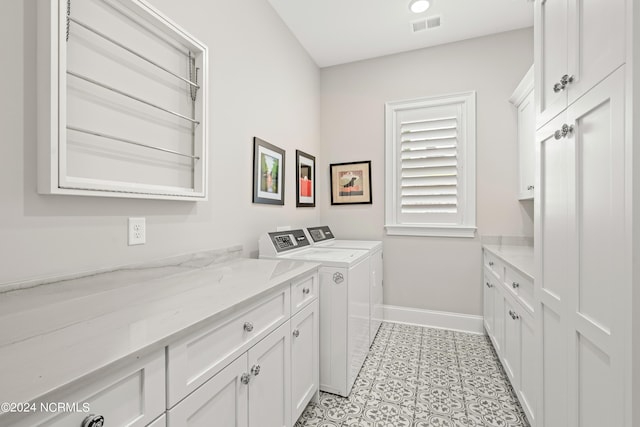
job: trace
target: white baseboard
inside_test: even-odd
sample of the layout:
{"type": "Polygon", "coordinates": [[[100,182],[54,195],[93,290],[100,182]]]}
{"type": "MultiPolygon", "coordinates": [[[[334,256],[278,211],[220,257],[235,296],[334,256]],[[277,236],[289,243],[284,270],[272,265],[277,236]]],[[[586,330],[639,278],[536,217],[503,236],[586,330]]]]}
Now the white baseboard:
{"type": "Polygon", "coordinates": [[[464,332],[480,334],[484,334],[483,320],[482,316],[427,310],[397,306],[383,305],[384,320],[389,322],[409,324],[442,329],[447,329],[464,332]]]}

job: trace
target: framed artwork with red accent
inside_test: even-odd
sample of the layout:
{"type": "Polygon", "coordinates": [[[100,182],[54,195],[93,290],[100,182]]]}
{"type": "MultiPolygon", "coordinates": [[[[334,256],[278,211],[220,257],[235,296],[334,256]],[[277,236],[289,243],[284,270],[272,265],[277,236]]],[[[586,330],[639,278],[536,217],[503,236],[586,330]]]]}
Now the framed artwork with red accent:
{"type": "Polygon", "coordinates": [[[296,187],[296,207],[315,207],[315,157],[299,150],[296,150],[296,168],[297,172],[296,187]]]}

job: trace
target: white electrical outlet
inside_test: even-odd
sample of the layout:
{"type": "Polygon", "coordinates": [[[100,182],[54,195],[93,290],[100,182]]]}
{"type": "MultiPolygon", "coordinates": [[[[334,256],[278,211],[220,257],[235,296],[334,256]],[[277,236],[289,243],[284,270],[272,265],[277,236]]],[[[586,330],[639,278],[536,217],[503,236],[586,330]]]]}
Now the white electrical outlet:
{"type": "Polygon", "coordinates": [[[145,244],[146,240],[146,225],[144,216],[137,218],[129,218],[128,223],[128,245],[140,245],[145,244]]]}

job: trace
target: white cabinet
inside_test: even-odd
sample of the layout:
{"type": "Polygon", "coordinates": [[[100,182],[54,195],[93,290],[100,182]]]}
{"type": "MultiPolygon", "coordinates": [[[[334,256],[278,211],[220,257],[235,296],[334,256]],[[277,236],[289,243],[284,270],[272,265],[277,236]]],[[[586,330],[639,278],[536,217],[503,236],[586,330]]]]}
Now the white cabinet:
{"type": "Polygon", "coordinates": [[[170,344],[167,351],[168,361],[167,367],[168,385],[168,408],[172,407],[180,400],[200,386],[252,345],[290,317],[290,288],[286,286],[264,297],[259,301],[241,310],[240,314],[233,314],[170,344]]]}
{"type": "Polygon", "coordinates": [[[536,342],[533,316],[518,303],[508,294],[508,293],[504,293],[504,308],[503,315],[505,327],[504,349],[501,360],[523,409],[531,425],[535,427],[535,401],[537,393],[537,378],[535,374],[536,360],[536,342]]]}
{"type": "Polygon", "coordinates": [[[290,323],[288,321],[258,343],[248,351],[249,372],[251,376],[249,383],[249,426],[254,427],[262,426],[269,427],[288,427],[292,425],[291,418],[291,360],[290,323]]]}
{"type": "Polygon", "coordinates": [[[124,366],[116,367],[81,381],[70,388],[61,390],[33,403],[38,410],[24,416],[17,414],[10,414],[0,422],[2,426],[23,427],[45,426],[50,427],[80,426],[91,416],[104,418],[105,425],[137,427],[146,426],[165,412],[165,365],[164,348],[149,355],[140,358],[124,366]],[[78,410],[62,412],[56,410],[42,411],[40,405],[54,402],[78,403],[78,410]],[[88,405],[88,412],[84,412],[84,404],[88,405]]]}
{"type": "Polygon", "coordinates": [[[519,194],[518,198],[521,200],[533,199],[534,195],[535,167],[535,117],[534,90],[534,70],[532,66],[513,93],[509,101],[517,108],[517,121],[518,129],[517,134],[519,162],[519,194]]]}
{"type": "Polygon", "coordinates": [[[625,365],[624,315],[626,302],[623,297],[625,289],[624,261],[625,255],[625,172],[624,69],[620,69],[596,86],[573,104],[550,125],[539,132],[544,203],[540,215],[543,281],[539,284],[539,305],[546,314],[541,320],[543,329],[542,384],[544,426],[567,425],[572,426],[623,425],[625,365]]]}
{"type": "Polygon", "coordinates": [[[530,307],[525,304],[519,294],[520,288],[511,282],[515,276],[523,285],[533,287],[533,283],[505,262],[493,254],[485,250],[484,255],[484,274],[483,278],[484,298],[484,321],[485,329],[494,347],[529,421],[532,426],[536,426],[536,402],[538,398],[538,378],[536,372],[538,351],[534,317],[530,307]]]}
{"type": "Polygon", "coordinates": [[[495,311],[494,309],[495,301],[494,303],[495,295],[495,286],[490,279],[488,273],[484,273],[483,303],[484,325],[486,331],[489,336],[492,336],[494,333],[494,315],[495,311]]]}
{"type": "Polygon", "coordinates": [[[169,407],[168,416],[168,427],[194,427],[214,425],[237,427],[289,427],[293,425],[311,399],[316,398],[319,388],[319,341],[318,274],[314,273],[272,292],[244,309],[203,328],[168,346],[169,407]]]}
{"type": "Polygon", "coordinates": [[[625,0],[537,0],[535,6],[535,34],[534,53],[536,68],[536,101],[537,129],[542,126],[625,62],[625,0]]]}
{"type": "Polygon", "coordinates": [[[256,344],[179,403],[168,411],[168,427],[207,427],[214,425],[233,427],[291,427],[311,398],[315,396],[318,389],[318,340],[317,299],[292,318],[256,344]],[[297,414],[295,408],[301,408],[297,414]]]}
{"type": "Polygon", "coordinates": [[[248,385],[243,382],[247,377],[247,355],[243,354],[192,394],[168,411],[168,427],[208,427],[214,425],[233,427],[248,427],[248,385]]]}
{"type": "Polygon", "coordinates": [[[291,387],[292,401],[291,409],[292,413],[291,418],[293,424],[299,418],[309,401],[314,398],[319,389],[319,311],[317,299],[304,309],[291,318],[291,387]]]}

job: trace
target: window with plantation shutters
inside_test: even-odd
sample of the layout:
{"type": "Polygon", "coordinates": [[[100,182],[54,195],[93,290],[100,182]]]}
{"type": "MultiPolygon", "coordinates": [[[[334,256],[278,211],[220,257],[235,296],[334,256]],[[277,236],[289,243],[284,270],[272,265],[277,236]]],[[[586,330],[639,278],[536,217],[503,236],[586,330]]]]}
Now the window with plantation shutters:
{"type": "Polygon", "coordinates": [[[388,234],[466,237],[473,237],[475,232],[475,92],[445,96],[441,96],[408,101],[386,103],[386,164],[385,225],[388,234]]]}

